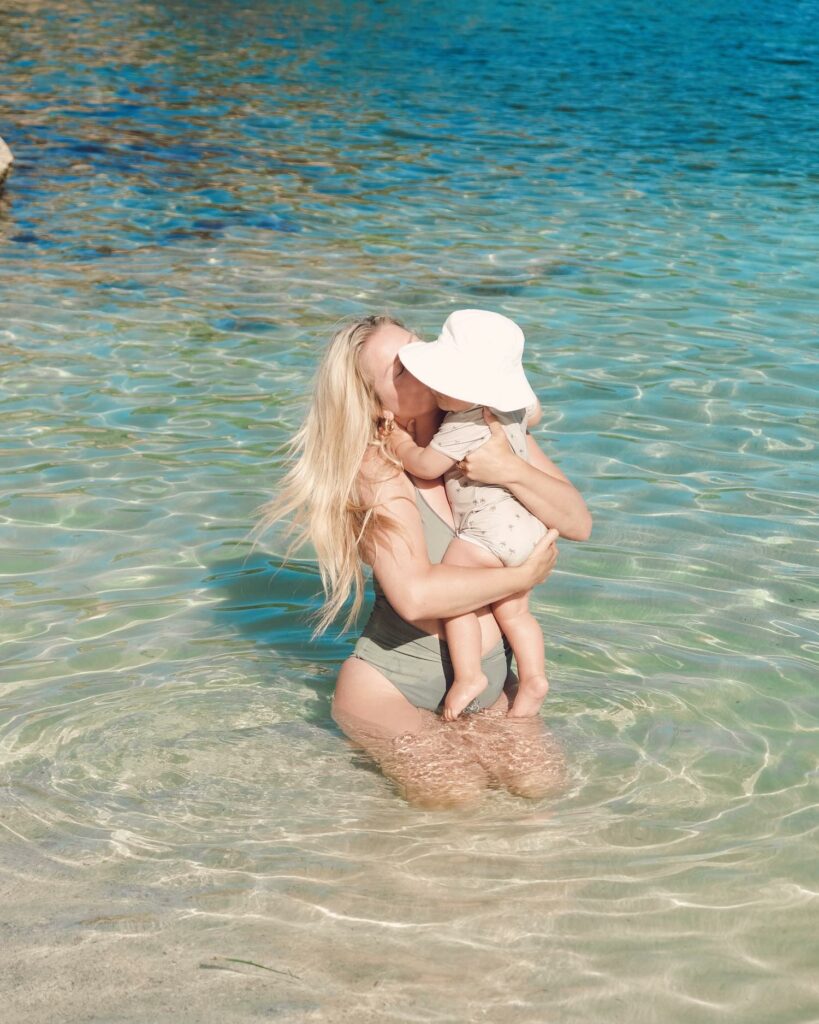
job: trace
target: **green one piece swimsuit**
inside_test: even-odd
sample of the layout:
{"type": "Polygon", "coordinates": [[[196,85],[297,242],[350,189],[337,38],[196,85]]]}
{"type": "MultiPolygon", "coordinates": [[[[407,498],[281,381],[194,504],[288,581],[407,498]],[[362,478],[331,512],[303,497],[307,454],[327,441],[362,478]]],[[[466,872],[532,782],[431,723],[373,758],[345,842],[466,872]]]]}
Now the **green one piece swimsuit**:
{"type": "MultiPolygon", "coordinates": [[[[437,710],[454,679],[454,672],[446,641],[434,635],[425,633],[399,616],[389,603],[377,580],[373,578],[375,601],[369,618],[354,648],[353,655],[378,669],[416,707],[437,710]]],[[[493,705],[501,693],[511,665],[511,648],[503,637],[481,660],[482,669],[488,680],[488,686],[465,709],[468,713],[493,705]]],[[[439,564],[455,532],[431,507],[413,484],[430,561],[439,564]]]]}

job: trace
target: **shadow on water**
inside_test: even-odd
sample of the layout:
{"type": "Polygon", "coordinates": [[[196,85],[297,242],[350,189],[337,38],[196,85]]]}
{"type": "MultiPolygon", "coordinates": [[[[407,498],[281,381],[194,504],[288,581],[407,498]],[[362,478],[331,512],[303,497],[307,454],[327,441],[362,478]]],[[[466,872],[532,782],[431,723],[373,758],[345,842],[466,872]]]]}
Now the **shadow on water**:
{"type": "MultiPolygon", "coordinates": [[[[313,639],[314,615],[321,605],[322,593],[320,577],[316,566],[309,562],[294,560],[283,566],[276,558],[260,552],[251,557],[220,562],[203,578],[203,585],[221,596],[221,601],[210,609],[216,622],[226,624],[269,651],[271,665],[289,667],[294,686],[304,686],[313,692],[314,698],[307,707],[306,720],[342,736],[330,713],[334,681],[338,668],[351,652],[358,625],[341,638],[332,625],[325,635],[313,639]]],[[[369,601],[357,619],[360,624],[365,620],[369,606],[369,601]]]]}
{"type": "Polygon", "coordinates": [[[203,580],[204,585],[222,596],[221,602],[210,609],[216,622],[225,623],[270,652],[270,666],[287,666],[294,688],[303,687],[312,692],[313,698],[304,706],[303,721],[331,733],[347,746],[351,767],[382,777],[382,770],[370,755],[350,741],[331,716],[331,705],[336,674],[341,664],[350,654],[354,640],[369,611],[370,601],[366,603],[350,633],[340,639],[331,626],[325,636],[312,639],[313,615],[320,606],[323,592],[317,567],[310,562],[296,561],[283,565],[274,557],[259,553],[251,558],[221,562],[203,580]],[[325,665],[326,671],[315,671],[325,665]]]}

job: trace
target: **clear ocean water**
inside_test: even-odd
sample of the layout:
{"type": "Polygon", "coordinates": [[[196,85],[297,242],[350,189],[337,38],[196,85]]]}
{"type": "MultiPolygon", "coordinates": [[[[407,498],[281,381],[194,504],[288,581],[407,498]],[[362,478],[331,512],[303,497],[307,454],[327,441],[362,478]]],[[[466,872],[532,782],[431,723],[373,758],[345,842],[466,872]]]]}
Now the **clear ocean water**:
{"type": "Polygon", "coordinates": [[[817,2],[653,4],[640,0],[263,3],[12,1],[0,10],[1,133],[17,158],[0,200],[0,353],[2,360],[0,767],[0,985],[14,1021],[247,1021],[618,1022],[798,1024],[818,1020],[816,445],[819,31],[817,2]],[[319,352],[341,316],[389,311],[430,341],[455,307],[493,308],[517,319],[527,334],[527,370],[546,410],[537,439],[582,491],[595,518],[588,543],[562,542],[558,568],[533,602],[548,641],[551,690],[542,715],[567,752],[571,784],[559,797],[530,803],[497,790],[474,812],[416,811],[346,742],[328,714],[334,675],[354,636],[308,642],[319,579],[308,554],[279,574],[275,535],[248,557],[253,510],[276,489],[281,447],[301,420],[319,352]]]}

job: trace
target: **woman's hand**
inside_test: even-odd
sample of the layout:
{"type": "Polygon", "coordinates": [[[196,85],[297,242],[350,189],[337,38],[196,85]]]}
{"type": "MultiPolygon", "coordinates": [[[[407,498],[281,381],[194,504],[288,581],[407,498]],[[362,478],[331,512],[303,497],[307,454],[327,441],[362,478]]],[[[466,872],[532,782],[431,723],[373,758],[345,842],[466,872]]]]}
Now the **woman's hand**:
{"type": "Polygon", "coordinates": [[[535,546],[528,559],[523,563],[530,572],[532,577],[531,587],[542,582],[549,576],[556,562],[558,551],[556,541],[560,533],[555,529],[549,529],[546,534],[535,546]]]}
{"type": "Polygon", "coordinates": [[[483,409],[484,418],[491,432],[491,437],[458,463],[459,468],[468,478],[488,484],[506,486],[514,476],[516,465],[520,460],[511,447],[506,434],[500,422],[488,408],[483,409]]]}

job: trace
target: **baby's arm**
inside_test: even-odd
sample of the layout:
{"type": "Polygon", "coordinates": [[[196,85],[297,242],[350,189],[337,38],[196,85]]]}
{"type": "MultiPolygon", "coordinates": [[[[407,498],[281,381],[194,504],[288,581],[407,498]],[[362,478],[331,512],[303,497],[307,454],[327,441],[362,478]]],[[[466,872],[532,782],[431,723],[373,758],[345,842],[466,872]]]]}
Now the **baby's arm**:
{"type": "Polygon", "coordinates": [[[422,479],[436,479],[448,470],[454,465],[454,460],[430,447],[424,448],[417,445],[412,438],[410,434],[394,422],[393,430],[389,436],[389,446],[398,459],[400,459],[405,470],[422,479]]]}

